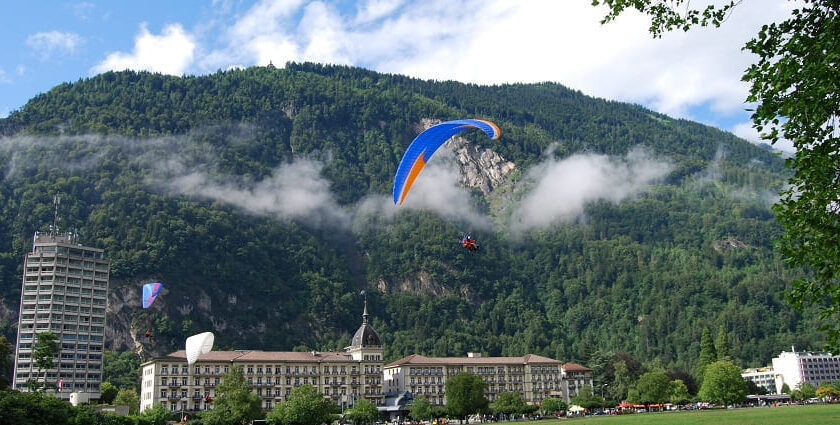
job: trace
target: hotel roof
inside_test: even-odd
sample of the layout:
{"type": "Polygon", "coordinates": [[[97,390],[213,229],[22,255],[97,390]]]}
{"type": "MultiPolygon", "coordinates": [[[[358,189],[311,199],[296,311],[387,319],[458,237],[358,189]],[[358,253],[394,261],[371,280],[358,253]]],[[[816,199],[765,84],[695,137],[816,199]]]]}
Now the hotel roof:
{"type": "MultiPolygon", "coordinates": [[[[348,353],[342,352],[320,352],[316,351],[300,352],[274,351],[250,350],[234,350],[230,351],[212,351],[199,357],[197,362],[241,362],[245,361],[260,362],[304,362],[308,363],[327,362],[355,362],[348,353]]],[[[185,350],[178,350],[144,363],[144,365],[156,361],[186,361],[186,355],[185,350]]]]}
{"type": "Polygon", "coordinates": [[[578,372],[576,371],[585,372],[591,371],[591,369],[581,365],[574,363],[566,363],[563,365],[563,369],[568,372],[571,371],[578,372]]]}
{"type": "MultiPolygon", "coordinates": [[[[413,354],[388,364],[384,367],[390,367],[404,365],[439,365],[456,364],[489,365],[514,364],[520,365],[531,364],[560,364],[561,362],[557,360],[533,354],[528,354],[524,356],[514,357],[429,357],[417,354],[413,354]]],[[[579,367],[583,366],[575,365],[579,367]]]]}

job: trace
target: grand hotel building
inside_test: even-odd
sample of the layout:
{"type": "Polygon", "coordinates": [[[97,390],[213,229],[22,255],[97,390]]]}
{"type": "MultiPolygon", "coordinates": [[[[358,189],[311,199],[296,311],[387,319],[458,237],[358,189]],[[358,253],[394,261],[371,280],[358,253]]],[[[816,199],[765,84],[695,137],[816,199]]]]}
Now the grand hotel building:
{"type": "Polygon", "coordinates": [[[369,325],[366,304],[362,324],[353,336],[351,344],[344,352],[291,352],[248,350],[214,351],[200,356],[192,368],[187,365],[185,352],[180,350],[142,364],[141,399],[141,412],[159,402],[172,411],[198,411],[212,408],[216,388],[232,367],[241,367],[246,379],[260,398],[263,410],[270,410],[288,397],[292,389],[309,383],[340,406],[352,407],[356,400],[366,399],[381,407],[385,406],[385,395],[406,391],[426,398],[434,405],[445,405],[445,381],[459,372],[469,372],[482,376],[487,384],[486,396],[492,403],[501,392],[519,392],[528,403],[538,404],[547,397],[559,397],[567,401],[577,393],[583,385],[592,385],[591,370],[582,366],[531,354],[520,357],[482,357],[474,352],[465,358],[439,358],[413,355],[383,366],[381,341],[377,332],[369,325]]]}
{"type": "Polygon", "coordinates": [[[277,403],[286,399],[294,387],[309,384],[341,406],[352,406],[357,400],[366,399],[381,407],[384,402],[384,393],[382,389],[382,348],[379,336],[369,324],[366,304],[362,324],[353,336],[351,344],[344,352],[291,352],[251,350],[215,351],[200,356],[192,368],[187,365],[185,351],[180,350],[142,364],[141,391],[141,412],[159,402],[172,411],[194,411],[212,408],[212,401],[215,396],[215,387],[219,385],[223,376],[233,367],[241,367],[245,377],[261,400],[263,410],[271,410],[277,403]]]}
{"type": "Polygon", "coordinates": [[[585,385],[593,386],[590,369],[574,363],[565,363],[549,358],[532,354],[519,357],[484,357],[479,353],[469,353],[467,357],[428,357],[420,355],[411,355],[384,366],[384,384],[386,392],[395,392],[408,391],[415,397],[424,397],[433,405],[446,405],[445,384],[448,379],[462,372],[473,373],[483,378],[486,385],[485,396],[491,402],[495,401],[498,394],[509,392],[518,392],[528,404],[540,404],[543,399],[550,397],[561,398],[568,402],[585,385]]]}

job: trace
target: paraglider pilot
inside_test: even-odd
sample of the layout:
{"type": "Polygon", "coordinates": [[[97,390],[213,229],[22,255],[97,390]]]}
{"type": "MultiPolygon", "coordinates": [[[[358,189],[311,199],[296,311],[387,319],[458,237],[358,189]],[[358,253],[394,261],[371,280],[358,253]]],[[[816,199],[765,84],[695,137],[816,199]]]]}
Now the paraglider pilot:
{"type": "Polygon", "coordinates": [[[476,240],[472,237],[470,233],[466,233],[461,241],[462,246],[469,251],[474,252],[479,250],[476,240]]]}

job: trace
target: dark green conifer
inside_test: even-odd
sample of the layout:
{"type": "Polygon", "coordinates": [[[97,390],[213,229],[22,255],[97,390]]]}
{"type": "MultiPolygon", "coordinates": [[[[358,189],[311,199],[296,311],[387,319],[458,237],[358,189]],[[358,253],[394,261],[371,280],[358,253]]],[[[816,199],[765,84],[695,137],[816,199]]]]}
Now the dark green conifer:
{"type": "Polygon", "coordinates": [[[697,369],[697,378],[698,382],[702,382],[706,367],[717,360],[717,354],[710,331],[708,327],[704,327],[701,338],[700,345],[700,351],[697,369]]]}
{"type": "Polygon", "coordinates": [[[731,347],[728,340],[728,335],[724,327],[720,326],[716,341],[715,346],[717,353],[717,361],[731,361],[731,347]]]}

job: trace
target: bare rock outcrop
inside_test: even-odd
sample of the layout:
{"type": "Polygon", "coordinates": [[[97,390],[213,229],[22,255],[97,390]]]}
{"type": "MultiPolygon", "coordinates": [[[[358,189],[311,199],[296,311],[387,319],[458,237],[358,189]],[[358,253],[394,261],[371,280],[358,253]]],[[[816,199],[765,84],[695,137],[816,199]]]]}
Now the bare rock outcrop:
{"type": "MultiPolygon", "coordinates": [[[[468,187],[478,189],[486,196],[505,183],[509,175],[515,170],[516,166],[513,162],[507,160],[494,150],[471,143],[463,137],[455,136],[446,142],[443,147],[453,152],[461,173],[461,183],[468,187]]],[[[419,126],[419,132],[441,122],[440,120],[422,119],[419,126]]]]}

